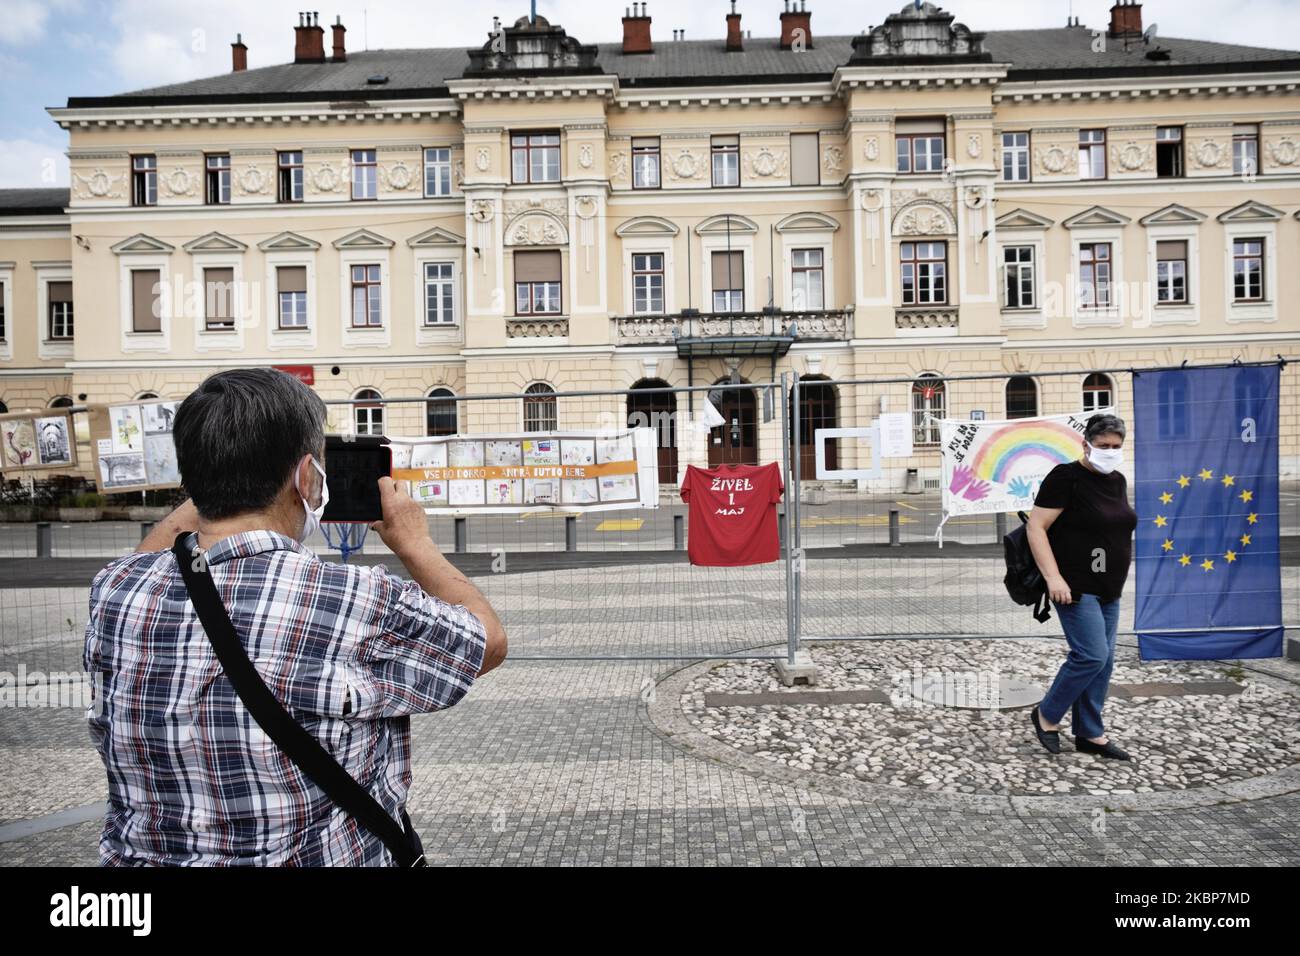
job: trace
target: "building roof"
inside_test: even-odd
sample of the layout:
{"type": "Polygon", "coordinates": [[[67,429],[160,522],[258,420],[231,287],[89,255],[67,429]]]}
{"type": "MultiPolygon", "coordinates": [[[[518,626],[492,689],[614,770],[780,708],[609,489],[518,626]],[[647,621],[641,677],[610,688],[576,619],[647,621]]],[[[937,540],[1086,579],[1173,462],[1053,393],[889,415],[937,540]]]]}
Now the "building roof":
{"type": "MultiPolygon", "coordinates": [[[[346,63],[288,63],[102,97],[71,97],[67,106],[78,107],[400,98],[447,96],[447,80],[460,78],[471,62],[465,48],[383,50],[349,53],[346,63]],[[381,74],[387,82],[373,85],[367,79],[381,74]]],[[[1081,27],[987,32],[984,46],[995,63],[1009,63],[1008,81],[1300,70],[1300,51],[1242,46],[1209,41],[1158,37],[1151,44],[1108,37],[1105,52],[1093,52],[1093,30],[1081,27]],[[1153,49],[1168,51],[1168,59],[1150,60],[1146,54],[1153,49]]],[[[620,43],[599,43],[596,64],[607,74],[616,74],[624,87],[694,86],[723,84],[825,81],[851,58],[853,36],[814,36],[814,48],[800,52],[780,49],[778,38],[746,38],[744,51],[725,52],[723,39],[673,41],[655,40],[653,53],[624,55],[620,43]]]]}
{"type": "Polygon", "coordinates": [[[28,216],[62,214],[69,201],[70,195],[68,188],[10,188],[0,190],[0,216],[28,216]]]}

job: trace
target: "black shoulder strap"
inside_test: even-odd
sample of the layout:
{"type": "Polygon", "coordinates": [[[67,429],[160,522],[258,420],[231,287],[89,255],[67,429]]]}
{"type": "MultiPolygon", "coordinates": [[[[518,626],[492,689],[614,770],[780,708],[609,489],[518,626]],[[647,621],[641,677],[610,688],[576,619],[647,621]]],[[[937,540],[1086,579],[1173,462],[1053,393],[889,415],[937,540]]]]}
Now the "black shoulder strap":
{"type": "Polygon", "coordinates": [[[405,818],[401,827],[382,807],[284,708],[258,674],[239,641],[203,559],[184,545],[189,533],[179,534],[172,549],[193,605],[226,676],[244,705],[258,725],[309,779],[318,785],[336,804],[382,841],[400,866],[426,866],[417,835],[405,818]]]}

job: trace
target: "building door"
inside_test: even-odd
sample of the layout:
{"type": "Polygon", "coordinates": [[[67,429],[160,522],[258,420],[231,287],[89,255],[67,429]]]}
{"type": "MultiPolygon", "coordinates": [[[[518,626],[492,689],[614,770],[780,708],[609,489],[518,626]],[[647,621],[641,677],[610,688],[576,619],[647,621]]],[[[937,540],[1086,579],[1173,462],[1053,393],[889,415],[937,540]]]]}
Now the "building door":
{"type": "MultiPolygon", "coordinates": [[[[800,480],[816,480],[816,456],[815,433],[817,429],[838,428],[837,399],[834,386],[814,378],[803,377],[799,387],[799,470],[800,480]]],[[[837,439],[831,438],[825,442],[825,466],[828,471],[838,469],[837,439]]],[[[793,421],[793,408],[790,415],[793,421]]]]}
{"type": "Polygon", "coordinates": [[[712,468],[722,464],[745,464],[754,465],[758,463],[756,403],[754,390],[724,389],[720,394],[716,391],[709,392],[724,420],[724,424],[710,431],[708,465],[712,468]]]}
{"type": "Polygon", "coordinates": [[[658,479],[661,485],[677,486],[678,459],[675,429],[676,395],[670,392],[655,392],[637,395],[636,390],[669,387],[668,383],[660,379],[643,379],[635,384],[627,400],[628,427],[649,427],[654,429],[658,454],[658,479]]]}

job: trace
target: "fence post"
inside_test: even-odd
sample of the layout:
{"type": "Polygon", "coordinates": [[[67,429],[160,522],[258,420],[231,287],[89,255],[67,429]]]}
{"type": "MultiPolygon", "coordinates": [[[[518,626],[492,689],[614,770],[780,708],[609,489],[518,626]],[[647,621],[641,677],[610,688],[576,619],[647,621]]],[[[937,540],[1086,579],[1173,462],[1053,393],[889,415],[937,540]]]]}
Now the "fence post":
{"type": "Polygon", "coordinates": [[[995,540],[1000,543],[1007,533],[1007,527],[1006,514],[1003,512],[997,512],[995,515],[995,540]]]}
{"type": "Polygon", "coordinates": [[[36,557],[52,557],[52,531],[50,522],[38,522],[36,525],[36,557]]]}
{"type": "Polygon", "coordinates": [[[455,553],[467,553],[467,518],[463,517],[456,517],[454,520],[454,549],[455,553]]]}
{"type": "Polygon", "coordinates": [[[673,516],[673,546],[675,551],[681,551],[685,549],[685,520],[683,515],[678,514],[673,516]]]}
{"type": "Polygon", "coordinates": [[[565,548],[566,552],[575,552],[578,550],[577,543],[577,534],[576,517],[572,516],[566,516],[565,521],[565,548]]]}
{"type": "Polygon", "coordinates": [[[889,547],[901,547],[900,512],[898,509],[889,509],[889,547]]]}

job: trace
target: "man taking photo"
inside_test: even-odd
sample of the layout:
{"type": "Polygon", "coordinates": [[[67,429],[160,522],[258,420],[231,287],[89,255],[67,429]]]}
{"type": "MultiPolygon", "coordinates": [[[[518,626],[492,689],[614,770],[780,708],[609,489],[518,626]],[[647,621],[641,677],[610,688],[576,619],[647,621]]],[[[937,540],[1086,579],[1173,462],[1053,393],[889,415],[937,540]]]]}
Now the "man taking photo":
{"type": "Polygon", "coordinates": [[[99,850],[103,865],[392,865],[393,856],[378,837],[341,808],[258,726],[227,677],[199,618],[172,548],[177,536],[208,572],[244,652],[275,699],[395,821],[403,821],[411,778],[410,715],[439,710],[459,702],[477,677],[503,662],[508,642],[500,621],[485,597],[443,557],[430,537],[425,511],[388,478],[380,479],[383,520],[372,526],[412,576],[409,582],[383,568],[324,563],[301,544],[318,525],[325,495],[325,405],[312,390],[291,375],[267,368],[215,373],[180,405],[173,432],[182,482],[191,498],[157,526],[133,554],[112,562],[97,575],[91,587],[84,664],[98,688],[89,731],[108,773],[110,799],[99,850]]]}

